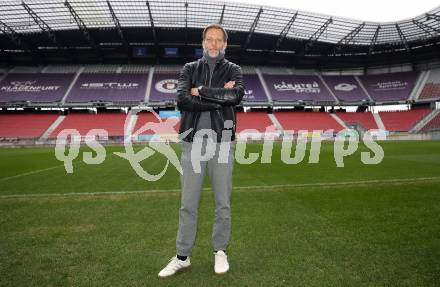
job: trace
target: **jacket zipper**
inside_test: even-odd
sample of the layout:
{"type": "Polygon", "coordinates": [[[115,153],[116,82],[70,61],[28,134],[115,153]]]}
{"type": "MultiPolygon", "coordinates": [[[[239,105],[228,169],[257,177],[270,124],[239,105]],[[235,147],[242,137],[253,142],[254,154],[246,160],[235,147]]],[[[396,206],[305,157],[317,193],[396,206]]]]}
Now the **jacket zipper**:
{"type": "MultiPolygon", "coordinates": [[[[214,71],[213,71],[210,70],[209,84],[208,87],[211,87],[211,82],[213,74],[214,71]]],[[[213,70],[215,69],[215,65],[214,68],[213,70]]],[[[208,68],[209,70],[209,67],[208,68]]]]}
{"type": "MultiPolygon", "coordinates": [[[[209,73],[210,71],[209,82],[208,87],[211,87],[213,73],[215,69],[216,64],[215,66],[214,64],[214,67],[212,71],[211,70],[208,64],[209,73]]],[[[211,115],[213,114],[210,112],[211,125],[211,129],[212,131],[212,127],[213,117],[211,115]]],[[[217,109],[216,112],[218,112],[217,109]]]]}
{"type": "MultiPolygon", "coordinates": [[[[233,130],[235,135],[235,125],[236,121],[235,118],[235,114],[233,106],[230,106],[232,114],[233,122],[232,129],[233,130]]],[[[219,110],[216,110],[218,114],[223,122],[223,126],[224,124],[224,120],[223,116],[219,110]]],[[[209,79],[209,87],[211,86],[211,82],[213,74],[214,71],[209,71],[211,72],[210,75],[211,75],[209,79]]],[[[215,64],[214,68],[214,70],[216,66],[215,64]]]]}
{"type": "MultiPolygon", "coordinates": [[[[200,114],[200,112],[196,114],[192,132],[191,140],[193,140],[193,139],[195,132],[196,126],[197,126],[200,114]]],[[[209,76],[209,82],[208,87],[211,87],[213,73],[215,69],[216,65],[215,65],[213,70],[212,71],[209,69],[209,65],[208,64],[209,76]]],[[[231,107],[232,114],[233,120],[233,129],[234,131],[235,116],[233,108],[231,107]]],[[[221,112],[217,110],[217,112],[222,120],[223,120],[223,116],[219,113],[221,112]]],[[[208,78],[208,73],[206,73],[206,78],[208,78]]],[[[206,84],[206,80],[208,79],[205,79],[205,86],[206,84]]],[[[212,122],[212,117],[211,120],[212,122]]],[[[201,99],[200,100],[201,102],[201,99]]]]}
{"type": "MultiPolygon", "coordinates": [[[[213,70],[211,71],[210,69],[209,86],[207,87],[211,87],[212,80],[213,74],[217,65],[217,62],[214,66],[213,70]]],[[[222,122],[223,127],[224,125],[224,120],[223,115],[222,115],[220,110],[215,110],[215,111],[218,115],[220,118],[222,122]]],[[[212,130],[212,125],[213,119],[211,116],[211,128],[212,130]]],[[[219,137],[219,135],[216,136],[219,137]]],[[[209,65],[208,68],[209,70],[209,65]]],[[[221,135],[220,136],[221,138],[221,135]]],[[[218,141],[218,138],[217,139],[218,141]]]]}

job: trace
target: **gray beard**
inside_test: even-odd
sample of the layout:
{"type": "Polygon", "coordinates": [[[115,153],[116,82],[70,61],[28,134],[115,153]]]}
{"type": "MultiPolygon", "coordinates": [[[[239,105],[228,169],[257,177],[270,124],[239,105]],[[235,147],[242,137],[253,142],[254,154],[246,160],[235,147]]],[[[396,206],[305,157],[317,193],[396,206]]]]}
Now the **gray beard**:
{"type": "Polygon", "coordinates": [[[211,57],[209,54],[208,50],[204,49],[203,50],[203,57],[207,60],[220,60],[224,58],[225,54],[225,49],[221,49],[215,57],[211,57]]]}

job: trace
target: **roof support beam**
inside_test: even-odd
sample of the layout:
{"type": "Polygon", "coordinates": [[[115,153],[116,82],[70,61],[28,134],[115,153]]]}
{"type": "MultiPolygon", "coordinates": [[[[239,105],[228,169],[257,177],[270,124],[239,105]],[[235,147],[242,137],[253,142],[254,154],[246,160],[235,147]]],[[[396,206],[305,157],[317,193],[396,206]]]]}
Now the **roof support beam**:
{"type": "Polygon", "coordinates": [[[438,36],[435,34],[440,33],[440,29],[435,28],[428,25],[417,20],[412,20],[413,24],[417,25],[417,26],[431,36],[438,36]],[[432,33],[433,32],[435,33],[432,33]]]}
{"type": "Polygon", "coordinates": [[[57,46],[60,50],[62,48],[58,40],[57,39],[55,34],[51,28],[46,24],[44,20],[35,13],[26,3],[22,2],[22,5],[27,12],[33,19],[34,21],[47,36],[51,42],[57,46]]]}
{"type": "Polygon", "coordinates": [[[410,54],[411,52],[411,50],[407,40],[400,27],[398,24],[395,24],[395,26],[398,32],[400,38],[404,46],[406,51],[410,54]]]}
{"type": "Polygon", "coordinates": [[[157,56],[159,53],[159,47],[157,38],[156,31],[154,24],[154,19],[153,19],[150,5],[149,1],[146,1],[146,3],[148,10],[150,22],[151,27],[152,31],[153,38],[154,44],[156,51],[157,56]]]}
{"type": "Polygon", "coordinates": [[[110,0],[107,0],[107,4],[113,21],[115,25],[117,31],[123,45],[127,53],[129,58],[131,58],[131,53],[129,44],[125,38],[119,20],[116,15],[109,1],[110,0]]]}
{"type": "Polygon", "coordinates": [[[430,14],[428,13],[426,14],[427,20],[434,19],[438,21],[440,21],[440,16],[435,14],[430,14]]]}
{"type": "Polygon", "coordinates": [[[378,25],[375,32],[370,44],[368,54],[368,56],[372,53],[377,42],[378,37],[381,27],[382,26],[378,25]]]}
{"type": "Polygon", "coordinates": [[[281,44],[287,36],[297,17],[298,13],[299,12],[296,12],[289,21],[283,29],[280,34],[273,49],[273,52],[276,52],[281,45],[281,44]]]}
{"type": "Polygon", "coordinates": [[[224,15],[226,4],[224,4],[222,10],[219,22],[219,24],[222,24],[223,23],[224,15]]]}
{"type": "Polygon", "coordinates": [[[188,48],[188,32],[189,34],[188,27],[188,7],[189,5],[187,1],[186,0],[184,4],[185,10],[185,17],[184,38],[184,51],[183,49],[182,54],[184,57],[186,63],[188,60],[188,56],[193,53],[189,51],[191,50],[188,48]]]}
{"type": "Polygon", "coordinates": [[[318,40],[320,37],[331,23],[333,22],[333,18],[329,18],[308,40],[304,47],[302,54],[309,51],[312,47],[318,40]]]}
{"type": "Polygon", "coordinates": [[[83,35],[86,40],[95,51],[98,56],[102,59],[102,55],[101,51],[99,47],[96,43],[91,36],[89,31],[86,25],[85,24],[67,0],[63,3],[68,9],[83,35]]]}
{"type": "Polygon", "coordinates": [[[352,41],[359,33],[364,27],[365,26],[365,22],[363,22],[354,29],[340,40],[338,42],[336,45],[334,52],[335,54],[337,50],[340,51],[352,41]]]}
{"type": "Polygon", "coordinates": [[[261,14],[263,11],[263,10],[264,9],[260,8],[258,13],[257,13],[256,17],[253,22],[249,30],[246,41],[245,42],[242,46],[242,51],[246,51],[247,48],[251,40],[255,30],[258,24],[259,19],[261,14]]]}
{"type": "Polygon", "coordinates": [[[7,36],[15,45],[26,52],[30,53],[39,57],[40,55],[39,51],[35,48],[28,45],[17,32],[5,23],[0,20],[0,32],[1,32],[7,36]]]}

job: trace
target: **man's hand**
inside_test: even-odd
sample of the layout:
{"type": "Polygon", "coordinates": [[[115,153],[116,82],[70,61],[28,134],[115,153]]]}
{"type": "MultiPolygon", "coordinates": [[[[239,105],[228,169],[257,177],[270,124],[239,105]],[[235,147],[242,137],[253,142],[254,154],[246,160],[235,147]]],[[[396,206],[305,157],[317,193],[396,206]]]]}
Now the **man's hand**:
{"type": "MultiPolygon", "coordinates": [[[[234,87],[235,83],[235,81],[230,81],[226,83],[225,82],[224,88],[228,89],[232,89],[234,87]]],[[[194,96],[200,96],[199,91],[199,89],[197,88],[191,88],[191,95],[194,96]]]]}
{"type": "Polygon", "coordinates": [[[198,88],[191,88],[191,95],[194,96],[200,96],[198,88]]]}
{"type": "Polygon", "coordinates": [[[224,88],[231,89],[234,87],[235,83],[235,81],[230,81],[226,83],[225,82],[224,88]]]}

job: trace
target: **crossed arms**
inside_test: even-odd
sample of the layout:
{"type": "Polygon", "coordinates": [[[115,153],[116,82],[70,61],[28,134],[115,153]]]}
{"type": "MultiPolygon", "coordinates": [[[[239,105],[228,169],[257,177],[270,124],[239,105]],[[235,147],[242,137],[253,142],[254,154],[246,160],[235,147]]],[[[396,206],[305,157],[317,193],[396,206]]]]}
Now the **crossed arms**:
{"type": "Polygon", "coordinates": [[[231,105],[236,105],[240,103],[243,97],[244,93],[243,79],[241,70],[239,66],[235,65],[232,66],[231,77],[232,80],[226,83],[223,88],[215,88],[202,86],[201,90],[191,86],[191,66],[187,63],[183,68],[179,76],[177,92],[177,104],[179,109],[185,111],[206,111],[218,109],[222,106],[231,105]]]}

